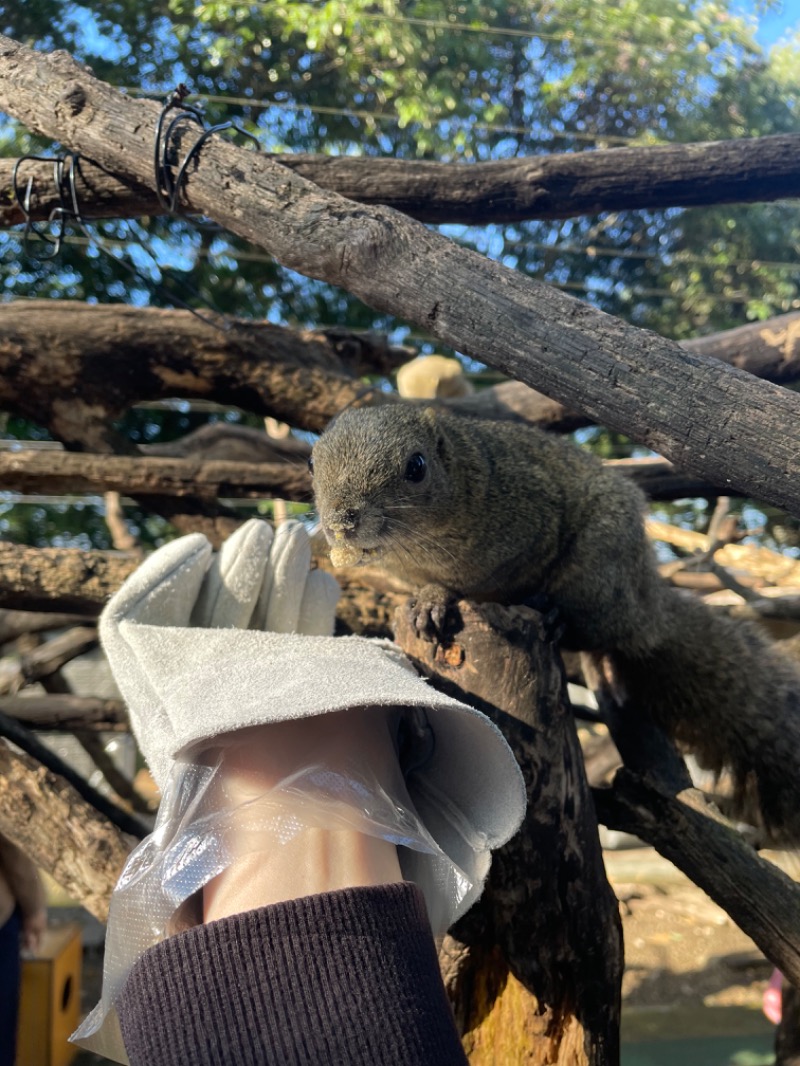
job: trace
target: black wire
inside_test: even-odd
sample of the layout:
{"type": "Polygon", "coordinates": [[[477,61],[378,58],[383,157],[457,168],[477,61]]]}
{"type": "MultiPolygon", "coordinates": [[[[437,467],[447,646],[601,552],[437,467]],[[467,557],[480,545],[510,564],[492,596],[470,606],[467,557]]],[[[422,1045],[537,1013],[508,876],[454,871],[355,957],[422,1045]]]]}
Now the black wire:
{"type": "MultiPolygon", "coordinates": [[[[172,303],[189,312],[206,324],[227,334],[237,324],[216,309],[190,284],[159,264],[155,256],[146,248],[162,278],[161,283],[155,283],[134,265],[112,253],[101,236],[90,228],[82,214],[76,179],[80,169],[80,154],[66,150],[57,156],[26,155],[16,161],[12,175],[14,199],[24,218],[23,246],[30,257],[40,261],[48,261],[57,257],[62,248],[68,221],[77,225],[89,242],[151,291],[159,293],[172,303]],[[19,172],[22,164],[33,162],[53,162],[53,176],[60,203],[49,215],[48,227],[57,222],[55,237],[34,222],[31,215],[32,178],[23,191],[19,172]],[[204,304],[220,320],[215,320],[200,312],[188,302],[189,298],[204,304]],[[186,300],[170,290],[162,281],[166,277],[187,295],[186,300]],[[34,252],[31,240],[33,234],[48,247],[43,254],[39,246],[34,252]]],[[[200,229],[219,229],[181,211],[179,200],[190,164],[196,159],[205,143],[212,134],[230,129],[248,139],[261,151],[257,138],[233,122],[228,121],[207,129],[201,111],[182,103],[189,90],[181,83],[163,106],[157,123],[154,142],[155,191],[162,209],[172,217],[186,219],[200,229]],[[178,132],[187,125],[196,125],[200,131],[182,160],[178,164],[178,132]],[[181,109],[166,125],[167,117],[173,109],[181,109]]]]}

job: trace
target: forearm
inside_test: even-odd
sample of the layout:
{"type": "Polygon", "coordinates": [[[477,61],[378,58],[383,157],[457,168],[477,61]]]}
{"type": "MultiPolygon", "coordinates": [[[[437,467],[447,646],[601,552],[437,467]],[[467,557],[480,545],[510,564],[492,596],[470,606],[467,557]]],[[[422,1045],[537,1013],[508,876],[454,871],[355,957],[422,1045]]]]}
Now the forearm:
{"type": "Polygon", "coordinates": [[[46,901],[44,888],[37,868],[25,853],[5,838],[0,836],[0,872],[23,916],[28,917],[43,909],[46,901]]]}
{"type": "Polygon", "coordinates": [[[132,968],[117,1007],[131,1066],[181,1066],[203,1061],[226,1066],[253,1061],[274,1066],[424,1066],[462,1066],[466,1061],[445,996],[423,898],[416,886],[404,883],[323,893],[246,912],[181,933],[148,950],[132,968]]]}

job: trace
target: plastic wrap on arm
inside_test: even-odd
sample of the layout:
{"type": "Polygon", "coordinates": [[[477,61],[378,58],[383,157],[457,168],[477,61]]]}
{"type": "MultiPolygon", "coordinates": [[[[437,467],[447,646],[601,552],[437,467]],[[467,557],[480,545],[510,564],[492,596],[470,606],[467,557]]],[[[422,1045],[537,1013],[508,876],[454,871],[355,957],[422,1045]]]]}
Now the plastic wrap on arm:
{"type": "MultiPolygon", "coordinates": [[[[296,765],[268,789],[244,789],[234,770],[250,738],[241,732],[219,740],[174,764],[166,785],[154,830],[130,855],[111,900],[101,1000],[71,1038],[84,1047],[121,1063],[127,1063],[114,1005],[133,964],[144,951],[166,937],[201,921],[201,891],[212,879],[248,855],[274,852],[308,829],[351,829],[395,843],[403,876],[420,884],[425,894],[433,929],[441,933],[474,889],[471,880],[439,846],[424,826],[400,774],[387,786],[359,752],[347,763],[326,764],[324,752],[311,751],[311,762],[296,765]]],[[[410,777],[427,758],[425,746],[430,734],[421,711],[404,711],[398,729],[401,762],[410,777]]]]}

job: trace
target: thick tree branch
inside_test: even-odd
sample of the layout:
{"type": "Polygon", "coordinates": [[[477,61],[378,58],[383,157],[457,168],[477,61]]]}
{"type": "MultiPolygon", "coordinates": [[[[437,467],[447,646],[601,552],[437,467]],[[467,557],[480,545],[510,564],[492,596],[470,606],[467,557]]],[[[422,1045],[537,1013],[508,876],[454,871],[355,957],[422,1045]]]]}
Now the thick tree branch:
{"type": "Polygon", "coordinates": [[[621,935],[617,902],[606,881],[594,810],[583,770],[583,759],[566,697],[560,660],[539,615],[529,609],[459,603],[440,645],[420,638],[406,610],[397,613],[395,639],[436,687],[483,710],[502,729],[522,769],[528,792],[528,813],[518,834],[494,854],[484,896],[445,938],[450,953],[444,975],[471,1062],[560,1063],[571,1066],[607,1066],[618,1061],[619,994],[622,966],[621,935]],[[460,940],[469,950],[466,960],[460,951],[457,965],[451,966],[454,944],[460,940]],[[500,964],[501,960],[529,994],[527,1000],[500,964]]]}
{"type": "Polygon", "coordinates": [[[135,402],[175,397],[207,399],[237,406],[261,415],[273,415],[296,426],[319,431],[334,414],[363,393],[363,384],[354,374],[388,373],[409,356],[409,350],[390,347],[384,336],[338,332],[334,340],[324,331],[293,331],[267,323],[233,320],[229,329],[217,329],[188,312],[43,300],[24,300],[2,305],[0,316],[0,408],[16,412],[49,429],[59,439],[78,449],[109,451],[115,438],[109,424],[135,402]]]}
{"type": "Polygon", "coordinates": [[[710,808],[703,795],[690,787],[673,795],[650,777],[622,768],[616,775],[611,789],[596,789],[594,793],[600,821],[608,826],[639,836],[672,862],[719,904],[775,964],[796,983],[800,982],[800,937],[796,918],[800,910],[800,887],[778,868],[758,856],[747,843],[710,808]]]}
{"type": "MultiPolygon", "coordinates": [[[[275,155],[270,158],[323,188],[364,204],[390,206],[424,222],[480,224],[563,218],[607,211],[730,203],[764,202],[800,195],[800,135],[784,134],[743,140],[610,149],[467,164],[317,155],[275,155]]],[[[143,185],[128,184],[88,160],[81,160],[77,183],[79,199],[85,218],[133,217],[163,213],[155,195],[143,185]]],[[[31,217],[43,221],[59,203],[51,163],[24,162],[18,173],[25,189],[30,181],[31,217]]],[[[14,160],[0,160],[0,226],[15,225],[25,221],[11,190],[14,160]]]]}
{"type": "MultiPolygon", "coordinates": [[[[677,344],[640,330],[464,249],[406,216],[387,208],[368,208],[323,190],[269,159],[213,136],[204,145],[185,185],[186,209],[207,215],[232,232],[263,246],[284,265],[348,290],[375,309],[402,316],[454,348],[488,364],[652,448],[684,469],[800,515],[800,397],[681,348],[677,344]]],[[[150,101],[134,101],[94,78],[64,52],[45,56],[4,37],[0,38],[0,108],[122,176],[152,186],[152,138],[160,107],[150,101]]]]}
{"type": "Polygon", "coordinates": [[[108,599],[140,563],[138,557],[109,552],[71,549],[37,549],[0,542],[0,601],[4,607],[15,609],[73,611],[82,615],[96,616],[108,599]]]}
{"type": "MultiPolygon", "coordinates": [[[[98,615],[107,601],[139,564],[139,557],[121,553],[72,549],[37,549],[0,542],[0,606],[22,609],[63,611],[69,609],[90,617],[98,615]]],[[[391,619],[397,606],[407,595],[407,590],[375,569],[365,567],[335,571],[343,592],[337,611],[338,632],[385,637],[390,633],[391,619]]],[[[315,549],[315,562],[328,569],[327,549],[315,549]]]]}
{"type": "Polygon", "coordinates": [[[135,841],[125,836],[79,796],[66,781],[42,767],[28,756],[13,752],[0,741],[0,832],[22,849],[88,910],[102,921],[106,921],[110,896],[125,861],[135,841]]]}

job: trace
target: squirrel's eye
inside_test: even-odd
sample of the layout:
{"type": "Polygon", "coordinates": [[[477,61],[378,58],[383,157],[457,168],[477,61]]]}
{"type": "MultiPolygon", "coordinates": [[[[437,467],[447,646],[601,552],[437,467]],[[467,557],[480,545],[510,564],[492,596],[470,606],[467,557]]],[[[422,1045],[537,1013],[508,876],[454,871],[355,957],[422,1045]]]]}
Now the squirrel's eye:
{"type": "Polygon", "coordinates": [[[308,471],[312,476],[314,472],[314,463],[313,456],[308,456],[308,471]]]}
{"type": "Polygon", "coordinates": [[[415,453],[409,458],[405,472],[405,479],[409,481],[417,483],[422,481],[426,475],[427,465],[425,457],[420,453],[415,453]]]}

